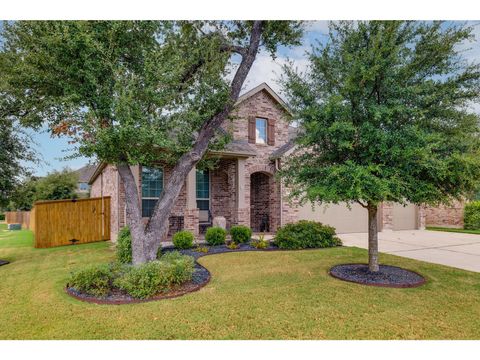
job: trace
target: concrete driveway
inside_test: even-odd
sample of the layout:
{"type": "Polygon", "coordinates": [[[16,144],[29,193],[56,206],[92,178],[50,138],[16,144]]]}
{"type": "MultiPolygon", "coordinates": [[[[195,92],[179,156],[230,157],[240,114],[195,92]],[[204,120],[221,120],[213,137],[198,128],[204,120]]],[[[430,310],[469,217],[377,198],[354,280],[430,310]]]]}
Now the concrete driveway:
{"type": "MultiPolygon", "coordinates": [[[[440,264],[477,272],[480,272],[480,235],[421,230],[406,230],[404,231],[385,231],[379,233],[379,251],[381,252],[433,263],[440,264]]],[[[368,249],[368,233],[350,233],[348,234],[338,234],[345,246],[353,246],[368,249]]]]}

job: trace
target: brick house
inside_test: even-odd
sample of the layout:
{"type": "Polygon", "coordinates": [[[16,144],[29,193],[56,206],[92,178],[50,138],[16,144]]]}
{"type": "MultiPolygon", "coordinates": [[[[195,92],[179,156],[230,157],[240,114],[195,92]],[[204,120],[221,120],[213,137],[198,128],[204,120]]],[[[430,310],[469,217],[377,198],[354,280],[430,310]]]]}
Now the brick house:
{"type": "MultiPolygon", "coordinates": [[[[169,235],[181,229],[187,229],[198,235],[216,217],[225,217],[227,229],[235,224],[243,224],[251,227],[254,232],[264,231],[275,232],[279,226],[302,219],[313,219],[336,226],[338,232],[367,232],[367,211],[359,206],[335,205],[313,209],[311,205],[300,206],[287,200],[288,190],[274,176],[284,157],[291,153],[294,147],[292,139],[296,130],[289,126],[288,119],[290,114],[287,105],[265,82],[247,92],[238,99],[232,116],[233,120],[224,124],[224,130],[233,135],[233,140],[221,151],[210,154],[219,158],[219,166],[213,171],[193,169],[187,178],[169,219],[170,225],[169,235]]],[[[111,238],[115,240],[119,229],[125,225],[125,202],[123,186],[115,166],[101,162],[90,179],[92,197],[111,196],[111,238]]],[[[156,201],[163,188],[163,184],[169,177],[172,169],[168,167],[148,168],[140,166],[131,166],[141,197],[142,214],[145,218],[149,217],[156,201]]],[[[379,225],[382,230],[416,229],[424,227],[425,218],[423,209],[411,205],[404,207],[397,204],[381,204],[379,216],[379,225]]]]}

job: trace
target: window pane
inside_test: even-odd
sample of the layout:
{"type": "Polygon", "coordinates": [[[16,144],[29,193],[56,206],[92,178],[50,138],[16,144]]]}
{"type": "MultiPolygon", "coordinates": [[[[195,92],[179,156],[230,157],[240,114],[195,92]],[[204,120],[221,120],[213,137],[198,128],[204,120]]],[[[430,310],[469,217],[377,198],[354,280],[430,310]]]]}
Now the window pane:
{"type": "Polygon", "coordinates": [[[152,215],[153,211],[154,208],[157,201],[157,199],[142,199],[142,217],[149,217],[152,215]]]}
{"type": "Polygon", "coordinates": [[[209,200],[197,200],[197,208],[200,210],[209,210],[209,200]]]}
{"type": "Polygon", "coordinates": [[[202,199],[207,199],[210,197],[209,192],[209,185],[210,187],[209,180],[210,180],[209,175],[209,171],[207,170],[197,170],[196,173],[196,197],[202,199]]]}
{"type": "Polygon", "coordinates": [[[154,197],[158,198],[163,190],[163,170],[155,168],[142,167],[142,197],[154,197]]]}
{"type": "Polygon", "coordinates": [[[266,144],[267,140],[267,123],[266,119],[262,119],[258,118],[256,120],[256,143],[265,144],[266,144]]]}

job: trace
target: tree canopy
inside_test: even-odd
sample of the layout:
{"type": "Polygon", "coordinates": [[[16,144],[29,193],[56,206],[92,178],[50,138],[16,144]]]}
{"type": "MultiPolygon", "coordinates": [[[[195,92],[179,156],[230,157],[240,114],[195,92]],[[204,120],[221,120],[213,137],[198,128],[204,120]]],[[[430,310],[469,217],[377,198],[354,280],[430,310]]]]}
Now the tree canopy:
{"type": "MultiPolygon", "coordinates": [[[[10,117],[32,126],[48,122],[53,133],[70,135],[77,141],[79,154],[100,159],[109,163],[149,164],[161,161],[175,163],[181,155],[190,150],[203,124],[219,112],[230,99],[230,75],[238,66],[237,54],[245,52],[253,22],[234,21],[230,22],[206,21],[172,22],[168,21],[20,21],[4,25],[4,54],[1,65],[5,72],[5,90],[9,95],[9,100],[3,107],[10,117]]],[[[266,23],[262,32],[262,43],[266,51],[275,54],[277,46],[297,43],[301,32],[300,23],[280,21],[266,23]]],[[[218,136],[211,146],[221,146],[224,141],[218,136]]]]}
{"type": "Polygon", "coordinates": [[[77,186],[78,176],[75,172],[66,168],[61,171],[54,171],[49,173],[44,177],[30,177],[26,178],[20,183],[16,187],[10,196],[7,208],[12,211],[19,210],[31,210],[35,201],[48,200],[74,199],[78,197],[76,192],[77,186]]]}
{"type": "Polygon", "coordinates": [[[302,74],[287,66],[284,80],[285,88],[301,129],[297,142],[300,149],[283,170],[284,179],[294,188],[293,195],[316,202],[358,202],[364,205],[386,201],[436,204],[471,194],[479,183],[480,164],[479,117],[470,108],[471,102],[479,100],[480,78],[479,64],[469,64],[462,56],[460,45],[472,37],[471,28],[437,22],[430,23],[402,21],[332,22],[327,43],[314,46],[310,53],[308,71],[302,74]]]}

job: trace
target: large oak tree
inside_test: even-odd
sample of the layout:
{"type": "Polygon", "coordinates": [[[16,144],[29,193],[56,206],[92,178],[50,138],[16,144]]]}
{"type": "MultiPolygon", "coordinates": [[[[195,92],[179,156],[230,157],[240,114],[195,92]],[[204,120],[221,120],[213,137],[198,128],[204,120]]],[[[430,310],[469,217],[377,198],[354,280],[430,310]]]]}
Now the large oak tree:
{"type": "Polygon", "coordinates": [[[462,56],[461,50],[465,42],[472,37],[472,28],[437,22],[373,21],[331,23],[327,42],[314,47],[309,55],[309,68],[304,74],[286,66],[285,89],[299,125],[298,150],[288,161],[282,172],[286,182],[293,190],[292,195],[315,203],[358,203],[368,211],[369,269],[374,272],[379,270],[378,257],[377,208],[383,202],[413,203],[418,205],[437,204],[470,195],[480,182],[480,165],[479,116],[471,110],[471,104],[480,98],[480,72],[478,64],[468,63],[462,56]]]}
{"type": "Polygon", "coordinates": [[[168,217],[189,172],[205,155],[211,146],[220,146],[224,140],[217,130],[228,117],[236,101],[257,54],[262,49],[274,56],[279,45],[290,46],[298,43],[302,33],[301,22],[279,21],[191,21],[185,22],[143,21],[21,21],[6,25],[3,34],[5,39],[2,59],[9,102],[2,105],[9,117],[31,125],[47,122],[54,133],[70,135],[76,139],[79,153],[116,165],[125,188],[127,222],[131,230],[133,263],[140,263],[155,259],[160,240],[168,230],[168,217]],[[147,224],[143,225],[139,203],[139,194],[129,165],[140,164],[148,166],[160,161],[171,164],[173,170],[147,224]]]}

